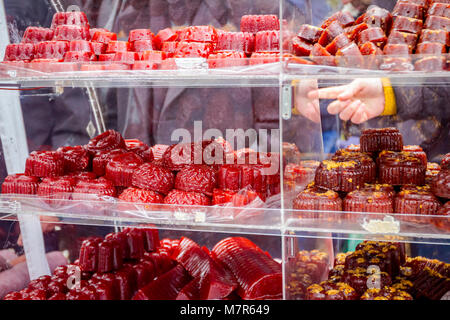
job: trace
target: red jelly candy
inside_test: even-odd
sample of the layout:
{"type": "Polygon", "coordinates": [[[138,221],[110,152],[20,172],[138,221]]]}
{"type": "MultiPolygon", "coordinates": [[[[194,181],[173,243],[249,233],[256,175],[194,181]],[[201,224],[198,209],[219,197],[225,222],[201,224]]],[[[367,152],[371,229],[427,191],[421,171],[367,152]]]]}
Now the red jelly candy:
{"type": "Polygon", "coordinates": [[[90,38],[89,29],[85,27],[82,27],[74,25],[63,25],[59,26],[55,29],[53,41],[62,41],[83,40],[90,40],[90,38]]]}
{"type": "Polygon", "coordinates": [[[107,45],[102,43],[96,42],[91,42],[90,45],[91,43],[92,52],[96,55],[100,55],[105,53],[106,51],[107,45]]]}
{"type": "Polygon", "coordinates": [[[175,55],[179,42],[165,42],[162,44],[161,51],[164,52],[165,52],[168,58],[172,58],[175,55]]]}
{"type": "Polygon", "coordinates": [[[345,32],[341,25],[336,21],[333,21],[322,33],[322,34],[318,41],[319,44],[325,47],[337,37],[345,32]]]}
{"type": "Polygon", "coordinates": [[[65,53],[64,58],[64,62],[83,62],[92,61],[96,60],[96,56],[93,53],[89,52],[83,52],[69,51],[65,53]]]}
{"type": "Polygon", "coordinates": [[[180,205],[208,206],[211,205],[211,201],[209,197],[201,193],[193,192],[188,192],[177,190],[173,190],[165,197],[164,202],[165,204],[180,205]]]}
{"type": "Polygon", "coordinates": [[[145,235],[142,231],[142,230],[134,228],[127,228],[122,232],[126,235],[128,244],[129,252],[129,258],[132,259],[136,259],[138,260],[144,257],[145,247],[144,241],[145,239],[145,235]]]}
{"type": "Polygon", "coordinates": [[[206,58],[212,53],[213,49],[212,45],[210,43],[190,42],[179,42],[177,46],[174,54],[174,58],[206,58]]]}
{"type": "Polygon", "coordinates": [[[389,44],[385,46],[383,51],[385,55],[394,56],[404,57],[408,57],[410,53],[410,48],[408,45],[404,44],[389,44]]]}
{"type": "Polygon", "coordinates": [[[95,32],[92,38],[92,42],[97,42],[105,44],[107,44],[112,41],[117,41],[117,34],[105,31],[98,31],[96,32],[95,32]]]}
{"type": "Polygon", "coordinates": [[[121,41],[110,41],[107,46],[106,53],[113,53],[130,51],[131,49],[130,43],[129,42],[121,41]]]}
{"type": "Polygon", "coordinates": [[[137,288],[142,288],[152,281],[153,280],[155,275],[154,272],[154,268],[152,263],[148,261],[144,261],[132,266],[136,274],[136,280],[137,288]]]}
{"type": "Polygon", "coordinates": [[[127,63],[134,63],[134,62],[139,60],[139,55],[135,52],[126,51],[124,52],[119,52],[115,53],[113,61],[127,63]]]}
{"type": "Polygon", "coordinates": [[[100,238],[91,238],[84,241],[81,246],[79,260],[79,265],[82,271],[89,272],[96,272],[98,264],[98,249],[99,243],[103,240],[100,238]]]}
{"type": "Polygon", "coordinates": [[[135,280],[136,275],[134,269],[130,267],[131,271],[127,268],[123,268],[120,270],[114,273],[115,278],[114,282],[115,286],[118,290],[120,299],[118,300],[128,300],[132,298],[133,293],[135,290],[135,280]]]}
{"type": "Polygon", "coordinates": [[[22,38],[22,43],[36,43],[46,41],[51,41],[53,38],[54,34],[54,30],[48,28],[34,27],[27,27],[22,38]]]}
{"type": "Polygon", "coordinates": [[[126,189],[120,194],[119,199],[123,201],[129,202],[140,203],[163,203],[164,197],[160,194],[156,192],[147,190],[138,189],[138,188],[131,187],[126,189]]]}
{"type": "Polygon", "coordinates": [[[219,51],[225,50],[242,51],[248,55],[255,51],[255,35],[251,33],[245,32],[221,32],[218,36],[218,40],[216,50],[219,51]]]}
{"type": "Polygon", "coordinates": [[[98,57],[98,61],[114,61],[115,55],[117,54],[113,53],[108,53],[110,54],[100,54],[98,57]]]}
{"type": "Polygon", "coordinates": [[[440,3],[433,3],[429,9],[427,14],[433,16],[439,16],[443,17],[450,18],[450,4],[440,3]]]}
{"type": "MultiPolygon", "coordinates": [[[[393,24],[392,30],[400,31],[405,32],[416,34],[420,33],[423,27],[423,23],[422,20],[411,18],[399,16],[397,16],[393,24]]],[[[427,29],[431,29],[433,28],[429,28],[427,29]]]]}
{"type": "Polygon", "coordinates": [[[134,171],[142,164],[143,164],[143,160],[138,156],[132,152],[128,152],[114,157],[110,160],[106,166],[105,177],[113,183],[113,185],[118,186],[129,187],[132,183],[132,179],[134,171]]]}
{"type": "Polygon", "coordinates": [[[336,21],[344,28],[351,26],[355,23],[355,21],[353,17],[349,12],[345,12],[339,11],[334,14],[323,23],[321,27],[324,29],[328,27],[332,22],[336,21]]]}
{"type": "Polygon", "coordinates": [[[220,51],[213,54],[209,55],[208,60],[208,64],[210,69],[219,68],[223,68],[239,66],[243,66],[247,65],[247,61],[246,56],[244,52],[232,51],[220,51]]]}
{"type": "Polygon", "coordinates": [[[256,32],[255,41],[255,52],[272,52],[272,51],[276,52],[280,51],[280,46],[279,31],[261,31],[257,33],[256,32]]]}
{"type": "Polygon", "coordinates": [[[366,29],[359,34],[358,44],[363,44],[367,42],[371,42],[378,46],[378,47],[383,48],[386,43],[387,39],[387,38],[382,28],[376,27],[366,29]]]}
{"type": "Polygon", "coordinates": [[[74,40],[70,42],[69,47],[69,51],[82,52],[93,52],[91,44],[91,42],[84,40],[74,40]]]}
{"type": "Polygon", "coordinates": [[[392,31],[388,38],[388,44],[405,44],[409,47],[411,54],[416,46],[416,45],[418,37],[416,34],[413,34],[405,32],[395,31],[396,30],[392,31]]]}
{"type": "Polygon", "coordinates": [[[365,56],[365,67],[368,69],[378,69],[378,68],[382,61],[380,57],[381,56],[383,55],[383,51],[373,43],[372,42],[368,42],[359,47],[361,54],[365,56]]]}
{"type": "Polygon", "coordinates": [[[141,60],[146,61],[161,61],[166,59],[167,57],[166,52],[160,51],[155,51],[149,50],[151,51],[146,51],[142,53],[141,58],[141,60]]]}
{"type": "Polygon", "coordinates": [[[280,23],[278,17],[275,15],[244,15],[241,19],[240,27],[242,32],[256,33],[260,31],[275,30],[280,30],[280,23]]]}
{"type": "Polygon", "coordinates": [[[64,159],[64,167],[66,172],[71,172],[82,171],[88,168],[90,164],[90,158],[85,148],[81,146],[77,146],[73,147],[62,147],[56,150],[63,155],[64,159]]]}
{"type": "Polygon", "coordinates": [[[343,33],[335,38],[326,48],[326,49],[330,54],[335,55],[338,51],[339,50],[349,45],[351,42],[345,33],[343,33]]]}
{"type": "Polygon", "coordinates": [[[103,28],[90,28],[89,31],[90,33],[90,37],[92,40],[96,32],[111,32],[107,29],[103,28]]]}
{"type": "Polygon", "coordinates": [[[56,59],[61,60],[64,58],[64,54],[68,51],[69,51],[69,43],[66,41],[48,41],[46,42],[42,42],[35,45],[36,51],[36,59],[56,59]]]}
{"type": "Polygon", "coordinates": [[[109,130],[97,136],[90,140],[86,147],[89,152],[94,155],[100,152],[108,151],[116,149],[125,149],[126,147],[125,142],[122,136],[117,132],[113,130],[109,130]]]}
{"type": "Polygon", "coordinates": [[[337,59],[336,60],[338,65],[341,66],[355,68],[361,68],[364,64],[364,60],[362,55],[357,45],[353,42],[348,45],[337,51],[336,55],[337,59]]]}
{"type": "Polygon", "coordinates": [[[344,30],[347,35],[351,41],[357,41],[361,32],[368,29],[369,27],[366,23],[363,23],[349,27],[344,30]]]}
{"type": "Polygon", "coordinates": [[[420,38],[420,42],[436,42],[441,43],[445,45],[450,46],[450,37],[448,32],[444,30],[435,30],[423,29],[420,38]]]}
{"type": "Polygon", "coordinates": [[[435,16],[428,16],[425,23],[425,29],[438,30],[444,30],[448,32],[450,31],[450,19],[445,17],[435,16]]]}
{"type": "Polygon", "coordinates": [[[31,43],[23,43],[19,44],[11,44],[7,45],[4,58],[5,61],[12,61],[23,60],[28,61],[34,59],[35,55],[35,46],[31,43]]]}
{"type": "Polygon", "coordinates": [[[311,43],[316,43],[320,38],[322,34],[323,30],[322,28],[313,26],[305,24],[301,26],[297,35],[301,39],[311,43]]]}
{"type": "Polygon", "coordinates": [[[316,43],[311,51],[311,60],[320,65],[325,65],[334,66],[336,65],[335,58],[323,47],[320,44],[316,43]]]}
{"type": "Polygon", "coordinates": [[[160,50],[162,50],[162,44],[165,42],[173,42],[177,40],[178,39],[178,35],[171,29],[170,28],[166,28],[159,31],[157,35],[156,35],[154,39],[155,49],[160,50]]]}
{"type": "Polygon", "coordinates": [[[393,13],[393,17],[402,16],[417,19],[423,20],[424,16],[424,7],[416,4],[405,1],[399,1],[394,8],[393,13]]]}
{"type": "Polygon", "coordinates": [[[74,188],[73,194],[72,196],[73,200],[84,200],[87,198],[89,199],[90,197],[85,197],[81,194],[87,194],[100,196],[104,196],[115,197],[116,195],[116,190],[111,182],[105,179],[98,179],[94,180],[80,180],[74,188]]]}
{"type": "Polygon", "coordinates": [[[150,51],[154,49],[153,42],[152,40],[138,40],[132,43],[132,51],[137,52],[139,52],[150,51]]]}
{"type": "Polygon", "coordinates": [[[156,249],[160,247],[159,233],[157,229],[155,228],[148,227],[141,230],[145,233],[145,249],[147,252],[151,252],[156,250],[156,249]]]}
{"type": "Polygon", "coordinates": [[[293,53],[298,56],[308,56],[310,55],[312,50],[313,50],[313,45],[307,42],[300,39],[300,38],[297,37],[292,40],[292,45],[293,53]]]}
{"type": "Polygon", "coordinates": [[[179,40],[189,42],[200,42],[217,43],[217,33],[214,27],[208,26],[193,26],[182,29],[179,35],[179,40]]]}
{"type": "Polygon", "coordinates": [[[443,54],[447,52],[446,47],[445,45],[441,43],[437,43],[425,42],[426,43],[421,43],[417,45],[416,52],[416,54],[428,54],[439,55],[443,54]]]}
{"type": "Polygon", "coordinates": [[[51,26],[52,29],[54,29],[58,26],[63,25],[72,25],[90,28],[89,23],[86,14],[82,12],[60,12],[54,14],[51,26]]]}
{"type": "Polygon", "coordinates": [[[148,61],[135,61],[132,66],[131,69],[134,70],[157,70],[158,68],[158,64],[154,62],[148,61]]]}
{"type": "Polygon", "coordinates": [[[377,6],[371,6],[366,12],[365,16],[364,14],[363,22],[368,23],[366,24],[370,27],[378,27],[382,28],[385,32],[387,35],[390,31],[392,26],[393,18],[391,14],[388,10],[381,8],[377,6]]]}
{"type": "Polygon", "coordinates": [[[2,185],[1,193],[6,194],[37,194],[38,187],[40,180],[38,177],[27,176],[23,174],[16,174],[14,175],[10,175],[6,177],[2,185]]]}
{"type": "Polygon", "coordinates": [[[58,152],[50,151],[33,151],[27,159],[26,162],[25,174],[27,175],[41,177],[51,177],[60,176],[64,174],[64,158],[62,154],[58,152]]]}
{"type": "Polygon", "coordinates": [[[143,189],[158,192],[164,194],[168,194],[171,189],[172,191],[175,181],[175,177],[171,170],[149,163],[141,165],[134,173],[133,178],[133,186],[143,189]]]}
{"type": "Polygon", "coordinates": [[[436,56],[432,57],[427,57],[416,61],[414,66],[416,71],[424,71],[428,72],[439,71],[444,71],[446,68],[446,61],[444,57],[436,56]]]}
{"type": "Polygon", "coordinates": [[[113,150],[100,152],[93,158],[92,165],[93,172],[98,176],[103,176],[105,173],[106,166],[110,159],[118,155],[126,153],[126,150],[122,149],[117,149],[113,150]]]}
{"type": "Polygon", "coordinates": [[[129,36],[128,41],[129,42],[131,43],[137,41],[145,41],[143,40],[152,41],[154,37],[154,35],[150,29],[134,29],[129,32],[129,36]]]}
{"type": "Polygon", "coordinates": [[[202,193],[211,196],[214,188],[216,187],[217,181],[217,172],[212,168],[208,166],[196,165],[192,165],[184,168],[177,174],[175,182],[175,188],[179,190],[186,191],[192,191],[202,193]]]}

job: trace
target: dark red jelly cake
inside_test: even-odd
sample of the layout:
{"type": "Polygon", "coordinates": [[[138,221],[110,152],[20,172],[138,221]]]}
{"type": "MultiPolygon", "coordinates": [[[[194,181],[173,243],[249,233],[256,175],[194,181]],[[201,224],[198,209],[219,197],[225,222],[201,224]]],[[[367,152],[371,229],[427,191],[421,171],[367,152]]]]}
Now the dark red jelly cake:
{"type": "Polygon", "coordinates": [[[360,298],[362,300],[413,300],[413,297],[408,293],[404,291],[400,290],[397,289],[393,287],[386,286],[382,288],[372,288],[367,290],[360,298]]]}
{"type": "MultiPolygon", "coordinates": [[[[424,187],[416,187],[410,186],[405,188],[404,188],[399,192],[395,198],[395,212],[401,214],[424,215],[435,215],[440,208],[441,204],[439,200],[430,192],[428,188],[424,187]]],[[[412,217],[405,219],[411,221],[423,221],[423,219],[417,219],[412,217]]]]}
{"type": "Polygon", "coordinates": [[[207,206],[211,205],[211,199],[207,196],[201,193],[195,192],[188,192],[177,190],[173,190],[168,193],[164,200],[164,204],[181,205],[207,206]]]}
{"type": "Polygon", "coordinates": [[[69,147],[61,147],[56,151],[62,153],[64,160],[64,168],[67,173],[72,172],[82,171],[88,169],[90,165],[90,157],[86,149],[82,146],[77,146],[73,147],[67,146],[69,147]]]}
{"type": "Polygon", "coordinates": [[[441,162],[441,168],[444,169],[450,169],[450,153],[448,154],[446,154],[441,162]]]}
{"type": "Polygon", "coordinates": [[[141,165],[145,162],[135,153],[129,152],[111,158],[106,167],[105,173],[105,177],[109,180],[116,186],[128,187],[132,185],[132,179],[134,171],[141,165]]]}
{"type": "Polygon", "coordinates": [[[88,196],[86,197],[82,194],[87,194],[100,196],[104,196],[115,197],[116,195],[116,189],[110,181],[105,179],[100,178],[93,180],[80,180],[74,188],[72,199],[77,200],[84,200],[91,197],[88,196]]]}
{"type": "Polygon", "coordinates": [[[203,193],[207,195],[212,196],[213,191],[217,184],[217,171],[213,168],[208,166],[200,165],[192,165],[184,168],[179,172],[177,173],[175,181],[175,188],[179,190],[186,191],[191,191],[203,193]]]}
{"type": "Polygon", "coordinates": [[[375,192],[360,190],[356,190],[347,194],[343,202],[343,211],[354,212],[362,212],[385,213],[393,213],[393,199],[388,194],[388,193],[376,191],[375,192]]]}
{"type": "Polygon", "coordinates": [[[369,129],[363,130],[360,139],[360,144],[361,152],[379,152],[384,150],[397,151],[402,151],[403,147],[403,139],[398,129],[394,128],[386,128],[382,129],[369,129]]]}
{"type": "Polygon", "coordinates": [[[345,283],[341,282],[335,283],[331,281],[325,281],[319,284],[315,284],[307,288],[306,300],[358,300],[359,296],[356,291],[352,287],[345,283]]]}
{"type": "Polygon", "coordinates": [[[421,160],[410,153],[404,152],[382,151],[377,159],[377,163],[379,167],[378,174],[379,182],[383,184],[400,185],[415,185],[420,186],[424,185],[425,181],[426,167],[421,160]]]}
{"type": "Polygon", "coordinates": [[[394,199],[395,195],[396,194],[393,186],[388,184],[366,184],[360,188],[360,190],[370,192],[382,192],[387,194],[390,198],[394,199]]]}
{"type": "Polygon", "coordinates": [[[40,180],[38,177],[29,176],[22,174],[13,174],[15,175],[10,175],[6,177],[2,185],[2,189],[1,190],[3,194],[25,194],[32,195],[37,193],[38,187],[40,180]]]}
{"type": "Polygon", "coordinates": [[[62,153],[53,151],[33,151],[27,159],[26,162],[25,174],[27,175],[39,177],[43,178],[46,177],[51,177],[60,176],[64,174],[64,158],[62,153]]]}
{"type": "Polygon", "coordinates": [[[158,192],[166,195],[173,189],[175,181],[175,177],[174,173],[170,170],[152,163],[146,163],[142,165],[134,172],[132,182],[133,186],[143,189],[158,192]]]}
{"type": "Polygon", "coordinates": [[[330,160],[324,160],[316,171],[315,182],[315,186],[333,190],[337,192],[350,192],[363,185],[365,176],[363,171],[361,168],[361,163],[357,160],[344,161],[342,162],[330,160]]]}
{"type": "Polygon", "coordinates": [[[435,195],[441,198],[448,199],[450,199],[450,169],[446,169],[442,170],[433,178],[432,183],[432,190],[435,195]]]}
{"type": "Polygon", "coordinates": [[[105,132],[90,140],[86,147],[89,152],[94,155],[100,152],[104,151],[108,151],[116,149],[125,149],[126,147],[125,142],[122,136],[117,132],[113,130],[109,130],[105,132]]]}
{"type": "Polygon", "coordinates": [[[49,197],[54,198],[54,195],[58,195],[59,199],[67,199],[70,197],[70,193],[72,193],[74,189],[75,184],[77,183],[77,179],[73,177],[66,176],[64,177],[53,177],[45,178],[39,185],[38,191],[38,195],[42,197],[49,197]]]}
{"type": "Polygon", "coordinates": [[[423,149],[420,146],[416,145],[408,145],[403,147],[403,151],[405,152],[409,152],[410,153],[421,160],[424,165],[427,166],[427,156],[423,149]]]}
{"type": "Polygon", "coordinates": [[[376,169],[376,165],[370,156],[364,153],[358,152],[351,152],[344,149],[340,149],[342,150],[338,150],[332,160],[340,162],[347,161],[355,160],[359,161],[361,165],[361,169],[363,170],[364,174],[364,182],[369,183],[374,182],[377,174],[376,169]]]}
{"type": "MultiPolygon", "coordinates": [[[[328,190],[314,187],[306,189],[297,195],[293,202],[293,209],[297,210],[318,211],[342,211],[342,199],[340,198],[338,193],[331,190],[328,190]]],[[[309,218],[319,218],[320,214],[319,212],[314,212],[306,214],[301,214],[301,216],[305,216],[309,218]]]]}
{"type": "Polygon", "coordinates": [[[125,149],[114,149],[116,150],[111,150],[99,152],[97,154],[93,159],[92,162],[92,168],[94,173],[98,176],[104,176],[105,174],[106,166],[110,159],[118,155],[119,155],[123,154],[127,152],[125,149]]]}

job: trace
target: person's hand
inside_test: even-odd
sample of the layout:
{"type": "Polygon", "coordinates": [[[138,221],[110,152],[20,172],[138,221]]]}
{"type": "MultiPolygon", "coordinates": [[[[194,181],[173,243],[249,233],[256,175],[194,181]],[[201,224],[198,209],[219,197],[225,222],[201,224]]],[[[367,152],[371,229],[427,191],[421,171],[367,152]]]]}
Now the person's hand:
{"type": "Polygon", "coordinates": [[[330,114],[339,114],[340,119],[346,121],[350,120],[356,124],[360,124],[378,116],[383,113],[385,106],[385,99],[383,85],[381,79],[358,79],[347,85],[326,88],[315,91],[309,93],[309,98],[330,99],[336,99],[331,103],[330,103],[327,109],[330,114]]]}
{"type": "Polygon", "coordinates": [[[310,93],[317,92],[318,88],[317,80],[310,79],[312,80],[301,80],[296,84],[294,92],[294,104],[295,108],[301,115],[314,122],[319,123],[321,119],[320,114],[320,109],[319,100],[317,94],[310,98],[310,93]]]}

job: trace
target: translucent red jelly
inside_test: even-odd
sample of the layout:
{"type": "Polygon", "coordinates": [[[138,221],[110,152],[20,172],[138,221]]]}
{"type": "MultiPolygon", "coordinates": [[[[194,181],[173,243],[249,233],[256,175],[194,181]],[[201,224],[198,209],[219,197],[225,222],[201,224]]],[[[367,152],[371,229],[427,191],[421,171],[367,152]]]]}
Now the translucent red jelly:
{"type": "Polygon", "coordinates": [[[240,27],[242,32],[256,33],[260,31],[275,30],[280,30],[280,23],[278,17],[275,15],[246,15],[241,18],[241,22],[240,27]]]}
{"type": "Polygon", "coordinates": [[[253,33],[243,32],[223,32],[218,35],[218,38],[216,50],[220,51],[222,50],[226,50],[241,51],[249,55],[255,51],[255,36],[253,33]]]}
{"type": "Polygon", "coordinates": [[[139,52],[150,51],[154,49],[153,41],[151,40],[136,40],[138,41],[134,41],[131,46],[132,51],[139,52]]]}
{"type": "Polygon", "coordinates": [[[427,13],[428,15],[435,16],[439,16],[443,17],[450,18],[450,4],[442,3],[433,3],[430,7],[427,13]]]}
{"type": "Polygon", "coordinates": [[[96,56],[91,52],[83,52],[69,51],[64,54],[64,62],[85,62],[94,61],[96,60],[96,56]]]}
{"type": "Polygon", "coordinates": [[[280,46],[279,31],[261,31],[255,34],[255,52],[270,52],[272,51],[277,52],[280,50],[280,46]]]}
{"type": "Polygon", "coordinates": [[[52,151],[33,151],[27,159],[26,162],[25,174],[32,176],[41,177],[51,177],[60,176],[64,174],[64,158],[62,154],[58,152],[52,151]]]}
{"type": "Polygon", "coordinates": [[[349,27],[345,29],[345,32],[351,41],[357,41],[359,38],[360,33],[369,28],[369,27],[366,23],[363,23],[349,27]]]}
{"type": "Polygon", "coordinates": [[[111,32],[105,31],[96,31],[92,37],[92,42],[96,42],[100,43],[107,44],[112,41],[117,41],[117,34],[111,32]]]}
{"type": "Polygon", "coordinates": [[[158,192],[164,194],[168,194],[169,191],[173,189],[175,181],[175,176],[171,170],[149,163],[147,163],[140,166],[134,173],[132,181],[133,186],[143,189],[158,192]]]}
{"type": "Polygon", "coordinates": [[[339,11],[334,14],[330,17],[323,23],[321,27],[324,29],[328,27],[331,23],[335,21],[337,22],[344,28],[351,26],[355,23],[355,21],[352,15],[348,12],[339,11]]]}
{"type": "Polygon", "coordinates": [[[424,28],[426,29],[437,30],[444,30],[448,32],[450,31],[450,18],[429,15],[426,19],[424,28]]]}
{"type": "Polygon", "coordinates": [[[135,30],[130,30],[128,40],[130,43],[137,41],[142,41],[146,40],[148,41],[152,41],[154,37],[154,35],[150,29],[133,29],[135,30]]]}
{"type": "Polygon", "coordinates": [[[36,53],[36,59],[56,59],[61,60],[64,58],[64,54],[68,51],[69,51],[69,43],[66,41],[48,41],[46,42],[41,42],[35,45],[36,53]]]}
{"type": "Polygon", "coordinates": [[[223,68],[239,66],[243,66],[247,65],[247,61],[246,56],[244,52],[236,51],[220,51],[209,55],[208,62],[209,68],[223,68]]]}
{"type": "Polygon", "coordinates": [[[3,194],[37,194],[38,187],[40,180],[38,177],[27,176],[23,174],[16,174],[14,175],[10,175],[6,177],[2,185],[2,190],[1,188],[3,194]]]}
{"type": "Polygon", "coordinates": [[[324,29],[318,41],[319,44],[325,47],[326,46],[331,42],[338,36],[344,33],[345,33],[343,28],[342,27],[337,21],[333,21],[325,30],[324,29]]]}
{"type": "Polygon", "coordinates": [[[382,28],[377,27],[373,27],[365,30],[360,33],[358,38],[358,42],[359,44],[363,44],[367,42],[371,42],[377,45],[378,47],[383,48],[387,41],[387,38],[382,28]]]}
{"type": "Polygon", "coordinates": [[[348,36],[344,33],[339,35],[326,47],[326,49],[330,54],[334,55],[338,52],[337,51],[345,47],[351,43],[350,38],[349,40],[348,36]]]}
{"type": "Polygon", "coordinates": [[[125,52],[119,52],[115,53],[113,61],[127,63],[134,63],[134,62],[139,60],[139,56],[138,53],[134,52],[130,52],[129,51],[125,52]]]}
{"type": "Polygon", "coordinates": [[[445,44],[439,43],[421,42],[423,43],[418,44],[416,50],[416,54],[432,54],[438,56],[447,52],[447,49],[445,44]]]}
{"type": "Polygon", "coordinates": [[[344,67],[359,68],[363,66],[364,64],[364,60],[362,55],[356,43],[352,42],[351,43],[340,49],[336,52],[336,61],[338,65],[344,67]]]}
{"type": "Polygon", "coordinates": [[[388,38],[387,44],[404,44],[408,45],[409,49],[409,51],[411,54],[416,46],[416,45],[418,37],[416,34],[414,34],[403,32],[397,31],[393,30],[395,31],[392,31],[388,38]]]}
{"type": "Polygon", "coordinates": [[[424,16],[424,7],[417,4],[411,3],[405,2],[407,1],[399,1],[394,8],[393,12],[393,16],[395,17],[400,16],[406,17],[423,20],[424,16]]]}
{"type": "Polygon", "coordinates": [[[105,177],[112,182],[115,186],[119,186],[128,187],[132,185],[132,179],[134,171],[142,164],[143,164],[143,160],[139,156],[132,152],[128,152],[123,154],[117,155],[111,158],[109,162],[107,163],[105,173],[105,177]]]}
{"type": "Polygon", "coordinates": [[[31,43],[22,43],[20,44],[11,44],[7,45],[4,58],[4,61],[15,61],[20,60],[29,61],[35,58],[35,46],[31,43]]]}
{"type": "Polygon", "coordinates": [[[300,38],[311,43],[315,43],[318,42],[322,34],[323,30],[322,28],[310,25],[305,24],[300,27],[300,28],[297,35],[300,38]]]}
{"type": "Polygon", "coordinates": [[[445,45],[450,46],[450,39],[449,34],[447,31],[443,30],[437,30],[423,29],[421,33],[420,40],[420,42],[436,42],[441,43],[445,45]]]}
{"type": "Polygon", "coordinates": [[[173,42],[178,39],[178,35],[171,29],[170,28],[166,28],[159,31],[157,35],[155,36],[154,41],[155,45],[155,49],[160,50],[162,49],[162,44],[165,42],[173,42]]]}
{"type": "Polygon", "coordinates": [[[211,199],[205,195],[201,193],[193,192],[188,192],[176,190],[171,190],[167,195],[164,200],[164,204],[181,205],[207,206],[211,205],[211,199]]]}
{"type": "Polygon", "coordinates": [[[297,37],[293,39],[292,42],[293,53],[298,56],[308,56],[310,55],[312,50],[313,50],[313,45],[307,42],[300,39],[300,38],[297,37]]]}
{"type": "Polygon", "coordinates": [[[106,53],[113,53],[122,52],[131,51],[131,46],[129,42],[123,41],[110,41],[107,46],[106,53]]]}
{"type": "Polygon", "coordinates": [[[420,34],[421,31],[423,27],[423,21],[417,19],[400,16],[397,16],[394,21],[392,29],[398,31],[411,33],[416,34],[420,34]]]}
{"type": "Polygon", "coordinates": [[[89,28],[73,25],[63,25],[59,26],[55,29],[54,34],[53,40],[56,41],[62,41],[85,40],[90,40],[90,37],[89,28]]]}
{"type": "Polygon", "coordinates": [[[217,43],[217,33],[214,27],[208,26],[193,26],[182,29],[179,35],[179,41],[194,42],[200,42],[217,43]]]}
{"type": "Polygon", "coordinates": [[[317,43],[315,43],[310,53],[311,59],[316,63],[320,65],[322,65],[335,66],[336,64],[335,59],[324,47],[317,43]]]}
{"type": "Polygon", "coordinates": [[[434,177],[432,183],[432,187],[433,193],[439,197],[446,199],[450,199],[450,170],[448,169],[443,169],[434,177]]]}
{"type": "MultiPolygon", "coordinates": [[[[178,43],[175,50],[173,58],[207,58],[213,51],[213,46],[209,43],[191,42],[187,42],[183,41],[178,43]]],[[[163,47],[163,51],[167,51],[163,47]]]]}
{"type": "Polygon", "coordinates": [[[385,32],[387,35],[390,31],[392,26],[393,20],[392,14],[387,10],[379,7],[377,6],[371,6],[366,12],[362,19],[369,27],[378,27],[382,28],[385,32]]]}
{"type": "Polygon", "coordinates": [[[90,28],[89,23],[86,14],[82,12],[77,12],[73,11],[75,12],[63,12],[55,13],[53,17],[51,28],[54,29],[58,26],[63,25],[72,25],[85,27],[90,28]]]}
{"type": "Polygon", "coordinates": [[[54,34],[54,30],[48,28],[36,27],[27,27],[22,38],[22,43],[36,43],[46,41],[51,41],[53,38],[54,34]]]}

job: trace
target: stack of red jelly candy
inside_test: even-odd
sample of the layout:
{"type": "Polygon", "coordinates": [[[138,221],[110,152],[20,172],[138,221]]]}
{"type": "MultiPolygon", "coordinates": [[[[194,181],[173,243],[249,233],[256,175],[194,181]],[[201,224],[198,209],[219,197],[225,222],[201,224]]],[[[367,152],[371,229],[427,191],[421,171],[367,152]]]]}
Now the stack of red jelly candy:
{"type": "Polygon", "coordinates": [[[3,300],[185,300],[229,300],[252,299],[282,299],[281,265],[271,258],[269,254],[248,239],[242,238],[228,238],[221,241],[211,250],[198,244],[186,237],[177,240],[169,239],[159,240],[159,231],[152,226],[142,226],[142,228],[127,228],[120,232],[108,234],[105,238],[94,237],[88,238],[82,242],[79,257],[73,264],[57,267],[51,276],[44,276],[30,282],[27,288],[20,291],[7,294],[3,300]],[[252,273],[244,272],[248,268],[247,263],[251,263],[252,273]],[[78,272],[78,283],[76,278],[78,272]]]}
{"type": "Polygon", "coordinates": [[[116,131],[110,130],[90,140],[86,146],[62,147],[55,151],[36,151],[31,153],[27,160],[25,173],[8,176],[2,185],[2,193],[36,195],[44,199],[62,199],[85,200],[101,197],[117,197],[124,202],[147,203],[161,203],[175,205],[194,205],[203,206],[232,204],[237,207],[250,205],[257,198],[264,200],[280,193],[279,154],[259,153],[249,150],[235,152],[229,143],[223,139],[210,140],[193,143],[168,146],[157,145],[152,148],[138,140],[126,140],[116,131]]]}
{"type": "Polygon", "coordinates": [[[447,53],[449,48],[450,14],[450,4],[445,1],[429,1],[425,0],[409,1],[399,0],[392,12],[376,6],[371,6],[356,21],[348,12],[336,12],[319,27],[305,24],[300,27],[298,34],[292,41],[292,50],[295,55],[308,57],[315,63],[320,65],[354,67],[395,71],[417,70],[422,71],[440,71],[447,70],[447,62],[443,55],[447,53]],[[418,56],[413,62],[413,54],[418,56]]]}

